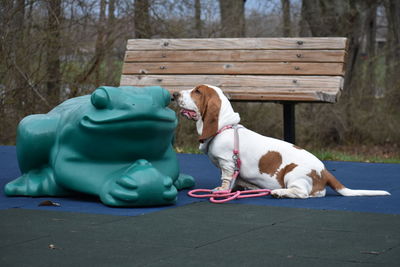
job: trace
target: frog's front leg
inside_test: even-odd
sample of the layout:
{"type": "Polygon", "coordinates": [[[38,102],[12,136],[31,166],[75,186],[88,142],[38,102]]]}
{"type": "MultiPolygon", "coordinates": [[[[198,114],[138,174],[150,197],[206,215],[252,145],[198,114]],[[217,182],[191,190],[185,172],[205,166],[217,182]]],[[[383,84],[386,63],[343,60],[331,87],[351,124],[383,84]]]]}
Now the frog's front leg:
{"type": "Polygon", "coordinates": [[[161,173],[147,161],[142,159],[138,160],[119,176],[106,180],[102,187],[100,198],[104,204],[112,206],[143,206],[164,205],[173,204],[176,202],[177,194],[177,190],[175,187],[171,178],[161,173]]]}

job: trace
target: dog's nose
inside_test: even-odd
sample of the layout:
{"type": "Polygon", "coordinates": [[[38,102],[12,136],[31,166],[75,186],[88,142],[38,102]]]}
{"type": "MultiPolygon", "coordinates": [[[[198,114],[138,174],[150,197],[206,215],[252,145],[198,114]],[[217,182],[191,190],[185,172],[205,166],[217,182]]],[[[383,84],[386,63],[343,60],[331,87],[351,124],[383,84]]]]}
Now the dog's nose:
{"type": "Polygon", "coordinates": [[[173,94],[173,98],[175,101],[178,97],[179,99],[180,93],[178,92],[174,92],[173,94]]]}

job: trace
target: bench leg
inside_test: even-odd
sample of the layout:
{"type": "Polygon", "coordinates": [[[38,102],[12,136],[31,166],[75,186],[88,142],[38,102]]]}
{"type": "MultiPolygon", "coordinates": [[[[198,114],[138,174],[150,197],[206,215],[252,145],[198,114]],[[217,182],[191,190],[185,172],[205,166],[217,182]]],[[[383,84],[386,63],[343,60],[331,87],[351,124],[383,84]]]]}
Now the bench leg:
{"type": "Polygon", "coordinates": [[[284,129],[283,127],[284,135],[284,140],[293,144],[295,144],[295,103],[291,102],[284,102],[283,105],[284,129]]]}

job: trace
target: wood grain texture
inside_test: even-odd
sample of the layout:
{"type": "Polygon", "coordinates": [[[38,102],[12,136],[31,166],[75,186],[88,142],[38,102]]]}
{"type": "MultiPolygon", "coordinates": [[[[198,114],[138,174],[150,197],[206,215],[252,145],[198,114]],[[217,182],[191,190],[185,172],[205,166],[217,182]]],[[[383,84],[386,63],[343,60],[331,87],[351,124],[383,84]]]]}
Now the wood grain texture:
{"type": "Polygon", "coordinates": [[[346,45],[347,39],[339,37],[326,37],[320,38],[310,37],[306,38],[302,37],[303,38],[209,38],[187,39],[130,39],[127,43],[127,50],[205,50],[214,49],[219,50],[242,49],[312,49],[325,49],[329,50],[334,49],[346,49],[346,45]]]}
{"type": "Polygon", "coordinates": [[[343,75],[343,63],[322,63],[280,62],[268,63],[270,62],[150,62],[152,63],[143,62],[141,63],[124,63],[122,73],[125,74],[223,74],[238,75],[238,74],[271,75],[343,75]]]}
{"type": "Polygon", "coordinates": [[[121,85],[143,86],[161,86],[172,92],[188,89],[200,84],[208,84],[218,86],[234,101],[261,101],[336,102],[343,88],[344,71],[347,54],[347,39],[338,37],[314,38],[213,38],[191,39],[136,39],[128,40],[121,80],[121,85]]]}
{"type": "Polygon", "coordinates": [[[339,76],[264,76],[242,75],[235,75],[231,76],[227,75],[121,75],[121,85],[151,86],[151,85],[162,86],[172,86],[192,88],[197,85],[202,84],[208,84],[217,86],[223,88],[246,88],[250,87],[267,88],[277,88],[281,87],[298,89],[299,88],[327,88],[328,91],[330,87],[341,91],[343,83],[343,77],[339,76]]]}
{"type": "Polygon", "coordinates": [[[282,101],[305,102],[317,102],[336,103],[338,95],[334,94],[330,94],[319,92],[303,92],[289,93],[275,92],[273,93],[256,94],[248,93],[227,93],[228,97],[231,101],[282,101]]]}
{"type": "MultiPolygon", "coordinates": [[[[282,80],[277,77],[273,80],[268,77],[263,77],[255,76],[257,81],[252,83],[253,87],[245,83],[241,83],[243,76],[239,76],[236,81],[226,79],[226,84],[222,83],[217,85],[228,95],[231,100],[236,101],[243,101],[247,100],[252,101],[305,101],[328,102],[332,103],[336,101],[337,97],[340,93],[340,87],[336,85],[341,84],[342,77],[338,77],[334,80],[329,78],[325,80],[318,77],[311,77],[315,79],[306,80],[302,77],[295,77],[295,83],[286,77],[282,80]],[[272,82],[264,84],[260,78],[267,78],[272,82]]],[[[185,79],[176,79],[169,77],[170,79],[153,77],[151,80],[148,76],[132,78],[130,74],[121,79],[121,85],[146,86],[161,86],[172,93],[176,91],[191,89],[198,84],[207,83],[211,80],[206,80],[210,77],[202,76],[207,82],[192,83],[193,79],[189,80],[185,79]]],[[[245,77],[250,80],[253,77],[245,77]]],[[[183,77],[181,76],[173,76],[176,77],[183,77]]],[[[201,77],[194,77],[198,79],[201,77]]],[[[224,79],[217,79],[220,81],[224,79]]]]}
{"type": "Polygon", "coordinates": [[[158,50],[144,51],[127,51],[125,55],[125,62],[344,62],[346,54],[345,50],[250,50],[245,50],[178,50],[162,51],[158,50]]]}

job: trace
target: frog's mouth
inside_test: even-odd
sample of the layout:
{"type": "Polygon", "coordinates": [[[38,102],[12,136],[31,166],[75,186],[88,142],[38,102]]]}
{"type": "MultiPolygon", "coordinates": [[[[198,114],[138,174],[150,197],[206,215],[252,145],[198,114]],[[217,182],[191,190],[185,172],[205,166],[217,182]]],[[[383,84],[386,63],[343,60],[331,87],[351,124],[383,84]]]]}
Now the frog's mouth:
{"type": "Polygon", "coordinates": [[[102,126],[118,124],[129,125],[131,126],[135,124],[142,124],[147,122],[158,125],[161,124],[175,124],[176,119],[170,116],[155,114],[141,114],[137,115],[126,115],[108,118],[94,118],[87,116],[82,117],[81,125],[86,128],[92,128],[102,126]]]}

